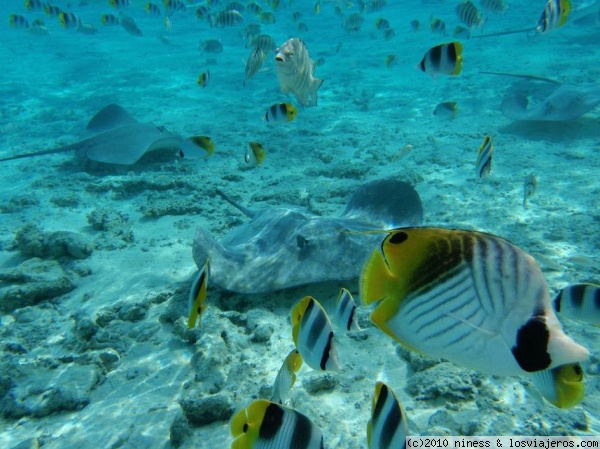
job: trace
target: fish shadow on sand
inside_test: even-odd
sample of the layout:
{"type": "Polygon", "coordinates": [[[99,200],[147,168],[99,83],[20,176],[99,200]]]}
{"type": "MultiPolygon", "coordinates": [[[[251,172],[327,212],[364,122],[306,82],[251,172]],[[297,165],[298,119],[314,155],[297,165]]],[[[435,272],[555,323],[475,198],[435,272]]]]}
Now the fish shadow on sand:
{"type": "Polygon", "coordinates": [[[330,280],[348,280],[357,278],[369,254],[381,240],[381,233],[372,233],[364,231],[384,230],[405,226],[419,226],[423,219],[423,208],[419,195],[411,185],[397,180],[378,180],[363,185],[352,196],[344,212],[338,217],[329,218],[317,216],[303,209],[291,207],[278,207],[255,211],[242,207],[220,191],[216,192],[252,220],[233,229],[219,242],[204,228],[198,227],[193,244],[193,258],[200,268],[208,257],[211,265],[210,274],[211,282],[226,290],[241,293],[261,293],[330,280]]]}
{"type": "Polygon", "coordinates": [[[96,113],[88,123],[86,129],[91,136],[75,143],[57,148],[16,155],[0,159],[0,162],[73,151],[80,158],[104,164],[130,166],[137,163],[148,155],[157,156],[167,156],[172,159],[177,155],[188,157],[200,157],[207,154],[193,143],[192,139],[186,139],[152,123],[140,123],[122,107],[116,104],[110,104],[96,113]]]}

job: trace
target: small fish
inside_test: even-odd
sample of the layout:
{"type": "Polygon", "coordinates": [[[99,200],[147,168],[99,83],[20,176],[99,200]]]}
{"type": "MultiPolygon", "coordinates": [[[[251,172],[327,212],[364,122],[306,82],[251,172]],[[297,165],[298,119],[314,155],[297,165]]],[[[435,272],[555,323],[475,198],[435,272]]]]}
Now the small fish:
{"type": "Polygon", "coordinates": [[[336,308],[335,315],[338,322],[346,331],[354,330],[358,331],[362,330],[358,324],[355,313],[357,308],[351,293],[346,288],[341,288],[336,303],[336,308]]]}
{"type": "Polygon", "coordinates": [[[115,16],[111,14],[103,14],[101,17],[101,21],[102,25],[107,26],[112,26],[119,25],[119,19],[115,16]]]}
{"type": "Polygon", "coordinates": [[[246,47],[258,48],[265,51],[274,51],[277,46],[275,41],[273,37],[267,34],[257,34],[252,36],[248,43],[246,47]]]}
{"type": "Polygon", "coordinates": [[[29,29],[30,32],[34,35],[40,36],[49,34],[49,29],[43,25],[39,25],[33,24],[29,29]]]}
{"type": "Polygon", "coordinates": [[[367,441],[369,449],[405,449],[406,445],[406,438],[409,434],[407,419],[399,400],[391,388],[379,380],[376,384],[372,401],[372,407],[371,418],[368,423],[367,432],[367,441]]]}
{"type": "Polygon", "coordinates": [[[212,155],[215,149],[215,145],[213,141],[210,137],[206,136],[194,136],[185,140],[181,146],[179,152],[179,157],[184,158],[197,158],[201,157],[205,155],[199,149],[203,150],[208,156],[212,155]]]}
{"type": "Polygon", "coordinates": [[[600,285],[588,284],[574,284],[563,288],[556,297],[553,302],[554,310],[567,317],[578,321],[588,323],[596,326],[600,326],[600,285]]]}
{"type": "Polygon", "coordinates": [[[431,357],[440,357],[464,367],[495,375],[519,375],[555,368],[565,364],[587,361],[590,352],[565,334],[553,309],[544,275],[532,256],[510,242],[490,234],[473,231],[427,227],[410,227],[391,230],[368,259],[360,279],[360,296],[364,305],[378,303],[370,316],[375,325],[405,347],[431,357]]]}
{"type": "Polygon", "coordinates": [[[25,0],[24,4],[26,9],[29,11],[44,11],[46,5],[45,4],[42,0],[25,0]]]}
{"type": "Polygon", "coordinates": [[[252,51],[245,64],[245,77],[243,85],[245,86],[249,79],[255,75],[260,69],[262,65],[266,55],[262,49],[258,48],[254,48],[252,51]]]}
{"type": "Polygon", "coordinates": [[[201,327],[201,318],[204,311],[207,307],[205,303],[210,269],[209,259],[206,259],[203,267],[198,271],[193,280],[188,299],[188,328],[191,329],[195,327],[197,322],[199,327],[201,327]]]}
{"type": "Polygon", "coordinates": [[[59,22],[62,27],[68,29],[74,28],[78,28],[80,24],[80,19],[74,13],[66,12],[61,12],[59,15],[59,22]]]}
{"type": "Polygon", "coordinates": [[[215,14],[209,15],[210,26],[213,27],[223,28],[229,26],[234,26],[241,23],[245,20],[242,15],[239,11],[235,10],[228,10],[224,11],[221,11],[215,14]]]}
{"type": "Polygon", "coordinates": [[[551,31],[553,29],[558,28],[564,25],[571,10],[571,4],[569,0],[549,0],[544,9],[536,27],[536,31],[541,34],[551,31]]]}
{"type": "Polygon", "coordinates": [[[455,10],[458,18],[462,22],[470,28],[480,27],[485,22],[480,12],[474,4],[469,0],[465,0],[457,6],[455,10]]]}
{"type": "Polygon", "coordinates": [[[438,74],[455,75],[461,74],[462,66],[462,44],[457,41],[441,44],[431,48],[425,54],[418,67],[421,70],[434,76],[438,74]]]}
{"type": "Polygon", "coordinates": [[[164,22],[165,28],[166,30],[170,30],[172,28],[173,24],[171,17],[167,15],[168,16],[165,16],[164,22]]]}
{"type": "Polygon", "coordinates": [[[355,32],[360,31],[364,18],[361,13],[353,13],[345,19],[344,24],[344,29],[349,32],[355,32]]]}
{"type": "Polygon", "coordinates": [[[368,12],[373,12],[378,11],[384,8],[387,4],[386,0],[371,0],[366,6],[368,12]]]}
{"type": "Polygon", "coordinates": [[[534,174],[530,174],[524,179],[523,190],[523,208],[527,208],[527,202],[530,197],[534,195],[537,189],[537,180],[534,174]]]}
{"type": "Polygon", "coordinates": [[[82,21],[77,29],[77,32],[86,35],[92,35],[97,34],[99,30],[98,29],[95,25],[83,22],[82,21]]]}
{"type": "Polygon", "coordinates": [[[388,30],[390,28],[390,24],[388,20],[384,18],[380,18],[375,21],[375,25],[376,29],[384,31],[384,30],[388,30]]]}
{"type": "Polygon", "coordinates": [[[263,12],[259,15],[259,19],[262,24],[272,24],[276,22],[276,18],[274,14],[270,12],[263,12]]]}
{"type": "Polygon", "coordinates": [[[307,417],[295,410],[264,399],[254,400],[246,409],[241,410],[232,417],[231,424],[231,434],[234,440],[230,449],[289,449],[293,448],[312,449],[321,449],[325,447],[321,430],[307,417]]]}
{"type": "Polygon", "coordinates": [[[163,0],[163,5],[169,15],[175,12],[185,13],[187,8],[185,4],[181,1],[179,0],[163,0]]]}
{"type": "Polygon", "coordinates": [[[430,21],[430,30],[436,33],[445,35],[446,33],[446,25],[444,21],[438,18],[432,18],[430,21]]]}
{"type": "Polygon", "coordinates": [[[122,12],[119,17],[119,23],[124,30],[131,35],[136,36],[142,36],[142,31],[138,27],[136,23],[133,18],[125,15],[122,12]]]}
{"type": "Polygon", "coordinates": [[[390,67],[398,64],[397,56],[394,54],[388,54],[384,60],[385,65],[389,68],[390,67]]]}
{"type": "Polygon", "coordinates": [[[585,395],[584,376],[583,369],[579,363],[570,363],[548,370],[538,371],[531,374],[531,379],[536,388],[545,399],[556,407],[563,409],[574,407],[582,401],[585,395]]]}
{"type": "Polygon", "coordinates": [[[54,6],[49,4],[45,6],[44,11],[47,16],[52,17],[58,17],[62,11],[58,6],[54,6]]]}
{"type": "Polygon", "coordinates": [[[262,12],[262,8],[258,3],[254,2],[250,2],[246,7],[246,10],[256,15],[258,15],[262,12]]]}
{"type": "Polygon", "coordinates": [[[402,159],[407,156],[413,151],[414,147],[410,144],[406,144],[396,153],[391,157],[391,162],[394,162],[398,160],[402,159]]]}
{"type": "Polygon", "coordinates": [[[461,25],[459,25],[455,27],[455,28],[452,35],[454,38],[466,40],[470,39],[471,35],[470,29],[466,27],[461,25]]]}
{"type": "Polygon", "coordinates": [[[295,345],[306,364],[315,370],[324,371],[328,370],[339,371],[341,370],[338,360],[337,354],[334,343],[334,334],[331,323],[324,309],[316,299],[310,296],[306,296],[297,303],[293,308],[291,314],[291,319],[293,327],[292,333],[295,345]]]}
{"type": "Polygon", "coordinates": [[[288,354],[281,367],[276,377],[273,388],[273,392],[271,400],[272,402],[282,404],[286,401],[293,386],[296,380],[296,374],[303,364],[303,360],[298,351],[295,349],[288,354]]]}
{"type": "Polygon", "coordinates": [[[282,103],[278,104],[275,104],[269,107],[265,113],[264,118],[267,122],[290,122],[294,120],[297,115],[298,111],[294,105],[290,103],[282,103]]]}
{"type": "Polygon", "coordinates": [[[120,9],[129,6],[130,3],[129,0],[108,0],[109,5],[113,7],[113,8],[120,9]]]}
{"type": "Polygon", "coordinates": [[[456,102],[452,101],[448,101],[446,102],[442,102],[436,105],[433,112],[434,115],[445,119],[451,118],[452,119],[456,118],[458,110],[458,106],[456,102]]]}
{"type": "Polygon", "coordinates": [[[200,50],[209,53],[219,53],[223,51],[223,45],[220,40],[216,39],[207,39],[209,40],[202,41],[200,44],[200,50]]]}
{"type": "Polygon", "coordinates": [[[395,37],[395,30],[392,28],[388,28],[390,29],[385,30],[383,34],[383,35],[386,40],[390,40],[395,37]]]}
{"type": "Polygon", "coordinates": [[[505,0],[480,0],[480,3],[483,8],[487,11],[497,13],[503,13],[507,10],[507,6],[504,1],[505,0]]]}
{"type": "Polygon", "coordinates": [[[246,152],[245,157],[245,163],[252,163],[256,165],[260,165],[266,157],[266,152],[261,144],[257,142],[250,142],[246,152]]]}
{"type": "Polygon", "coordinates": [[[314,14],[320,14],[321,10],[321,5],[320,0],[317,0],[314,5],[313,10],[314,14]]]}
{"type": "Polygon", "coordinates": [[[197,80],[197,85],[203,88],[207,86],[211,79],[211,74],[209,70],[206,71],[200,74],[197,80]]]}
{"type": "Polygon", "coordinates": [[[196,18],[200,20],[204,20],[210,17],[210,9],[205,5],[201,5],[196,9],[195,14],[196,18]]]}
{"type": "Polygon", "coordinates": [[[229,10],[235,10],[239,12],[244,12],[246,8],[244,4],[237,1],[229,1],[226,6],[224,10],[228,11],[229,10]]]}
{"type": "Polygon", "coordinates": [[[15,14],[11,14],[9,17],[9,25],[11,28],[20,29],[25,29],[29,28],[29,23],[25,17],[21,15],[15,14]]]}
{"type": "Polygon", "coordinates": [[[181,142],[177,153],[180,158],[191,159],[199,159],[211,156],[214,152],[215,146],[211,138],[207,136],[192,136],[181,142]]]}
{"type": "Polygon", "coordinates": [[[303,15],[301,12],[297,11],[296,11],[292,14],[292,18],[294,22],[298,22],[302,17],[303,15]]]}
{"type": "Polygon", "coordinates": [[[492,162],[493,152],[494,147],[492,139],[490,135],[485,135],[483,142],[479,148],[477,157],[476,162],[476,174],[478,178],[484,178],[488,177],[491,171],[492,166],[492,162]]]}
{"type": "Polygon", "coordinates": [[[45,24],[44,20],[40,18],[35,18],[37,19],[34,19],[31,25],[34,26],[44,26],[45,24]]]}
{"type": "Polygon", "coordinates": [[[303,33],[308,31],[309,29],[307,24],[303,22],[299,22],[297,26],[297,30],[299,33],[303,33]]]}
{"type": "Polygon", "coordinates": [[[162,14],[159,6],[154,3],[148,2],[145,5],[145,10],[147,14],[160,15],[162,14]]]}

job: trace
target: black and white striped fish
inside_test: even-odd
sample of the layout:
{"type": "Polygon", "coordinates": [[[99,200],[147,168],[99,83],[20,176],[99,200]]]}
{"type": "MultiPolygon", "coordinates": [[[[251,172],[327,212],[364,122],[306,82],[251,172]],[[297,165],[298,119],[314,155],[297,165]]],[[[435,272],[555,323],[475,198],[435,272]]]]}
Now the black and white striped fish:
{"type": "Polygon", "coordinates": [[[541,34],[548,32],[553,29],[558,28],[564,25],[572,8],[569,0],[549,0],[544,9],[536,27],[537,32],[541,34]]]}
{"type": "Polygon", "coordinates": [[[206,307],[205,301],[206,299],[210,267],[209,259],[206,260],[203,266],[195,275],[191,286],[188,298],[188,328],[193,329],[197,322],[200,328],[202,315],[206,307]]]}
{"type": "Polygon", "coordinates": [[[293,308],[291,314],[293,340],[298,351],[307,365],[315,370],[322,371],[330,370],[337,371],[341,370],[338,360],[334,342],[334,334],[330,320],[320,303],[314,298],[310,296],[306,296],[299,301],[293,308]]]}
{"type": "Polygon", "coordinates": [[[455,41],[435,46],[428,50],[418,66],[419,69],[434,76],[438,74],[455,75],[460,74],[462,67],[462,43],[455,41]]]}
{"type": "Polygon", "coordinates": [[[494,147],[492,139],[490,135],[486,135],[480,147],[479,146],[476,162],[476,174],[478,178],[484,178],[488,177],[491,171],[492,165],[492,160],[494,147]]]}
{"type": "Polygon", "coordinates": [[[246,408],[235,414],[231,422],[231,433],[234,439],[230,449],[325,449],[322,432],[309,418],[295,410],[267,400],[261,399],[253,402],[246,408]]]}
{"type": "Polygon", "coordinates": [[[260,48],[254,48],[245,63],[245,77],[243,85],[245,86],[248,80],[256,74],[260,69],[265,58],[265,52],[260,48]]]}
{"type": "Polygon", "coordinates": [[[469,0],[461,2],[455,9],[458,19],[466,25],[471,28],[480,27],[485,21],[477,7],[469,0]]]}
{"type": "Polygon", "coordinates": [[[575,320],[592,324],[596,326],[600,326],[600,285],[588,284],[573,284],[562,289],[553,301],[554,309],[562,315],[575,320]]]}
{"type": "Polygon", "coordinates": [[[367,432],[368,449],[404,449],[406,446],[406,438],[409,434],[407,419],[399,401],[394,392],[384,382],[377,382],[372,400],[372,409],[371,418],[368,423],[367,432]]]}
{"type": "Polygon", "coordinates": [[[431,357],[441,357],[462,366],[494,375],[517,375],[550,369],[566,364],[585,361],[589,356],[588,350],[574,341],[564,333],[552,306],[547,285],[540,268],[532,257],[520,248],[501,238],[482,232],[425,227],[396,229],[389,232],[379,247],[371,255],[362,273],[360,284],[360,293],[364,305],[380,302],[370,316],[375,325],[404,346],[431,357]]]}
{"type": "Polygon", "coordinates": [[[355,330],[361,330],[357,322],[356,315],[356,305],[351,293],[346,288],[341,288],[337,299],[335,315],[338,322],[346,331],[355,330]]]}

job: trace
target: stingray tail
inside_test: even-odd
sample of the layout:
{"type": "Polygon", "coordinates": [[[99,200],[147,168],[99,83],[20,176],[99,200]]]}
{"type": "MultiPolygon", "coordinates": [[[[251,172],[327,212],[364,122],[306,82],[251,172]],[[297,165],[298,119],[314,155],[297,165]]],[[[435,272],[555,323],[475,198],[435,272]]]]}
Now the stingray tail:
{"type": "Polygon", "coordinates": [[[76,149],[76,145],[68,145],[63,147],[53,149],[21,154],[8,157],[4,158],[0,158],[0,162],[2,162],[19,159],[32,157],[44,155],[60,153],[70,151],[76,149]]]}

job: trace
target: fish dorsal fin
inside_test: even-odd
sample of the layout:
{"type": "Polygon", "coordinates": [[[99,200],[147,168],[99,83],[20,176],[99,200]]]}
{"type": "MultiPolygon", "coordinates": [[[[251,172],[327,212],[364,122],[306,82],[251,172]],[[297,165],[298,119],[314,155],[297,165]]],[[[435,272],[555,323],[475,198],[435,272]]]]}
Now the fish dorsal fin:
{"type": "Polygon", "coordinates": [[[130,115],[124,108],[116,104],[109,104],[101,109],[91,118],[86,127],[87,130],[94,132],[103,132],[118,127],[118,126],[129,125],[137,123],[137,120],[130,115]]]}
{"type": "Polygon", "coordinates": [[[358,189],[352,196],[342,216],[351,219],[374,225],[379,229],[390,229],[402,226],[412,226],[421,224],[423,217],[423,208],[419,195],[410,184],[400,181],[390,179],[386,180],[377,180],[366,184],[358,189]]]}

